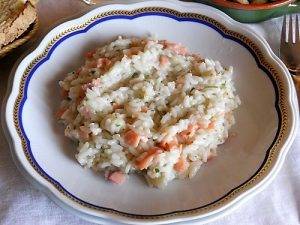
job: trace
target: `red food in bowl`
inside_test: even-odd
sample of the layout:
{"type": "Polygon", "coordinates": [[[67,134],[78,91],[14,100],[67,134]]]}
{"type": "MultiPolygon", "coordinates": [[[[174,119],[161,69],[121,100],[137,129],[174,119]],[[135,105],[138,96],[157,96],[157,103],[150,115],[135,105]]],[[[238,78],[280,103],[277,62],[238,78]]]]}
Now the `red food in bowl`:
{"type": "Polygon", "coordinates": [[[217,5],[224,7],[235,9],[250,10],[257,10],[270,9],[278,7],[289,4],[290,3],[295,2],[295,0],[279,0],[272,2],[260,4],[255,3],[247,4],[243,4],[226,0],[213,0],[212,2],[217,5]]]}

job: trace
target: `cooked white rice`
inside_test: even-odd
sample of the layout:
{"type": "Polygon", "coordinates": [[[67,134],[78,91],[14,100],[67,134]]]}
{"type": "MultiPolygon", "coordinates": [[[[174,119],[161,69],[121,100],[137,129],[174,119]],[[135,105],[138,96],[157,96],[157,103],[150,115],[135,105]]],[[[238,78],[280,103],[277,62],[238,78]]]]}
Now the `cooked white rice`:
{"type": "Polygon", "coordinates": [[[64,80],[59,82],[64,97],[57,115],[60,120],[65,124],[65,135],[79,142],[76,157],[80,165],[100,171],[104,171],[105,177],[115,183],[122,183],[125,179],[125,175],[134,172],[142,172],[151,186],[162,187],[175,178],[192,178],[204,162],[216,155],[217,145],[224,143],[228,135],[228,129],[234,124],[233,109],[237,108],[240,103],[238,96],[234,94],[235,90],[231,78],[233,68],[224,69],[219,62],[189,54],[182,45],[169,42],[150,39],[124,39],[120,37],[114,42],[87,53],[85,64],[75,71],[68,74],[64,80]]]}

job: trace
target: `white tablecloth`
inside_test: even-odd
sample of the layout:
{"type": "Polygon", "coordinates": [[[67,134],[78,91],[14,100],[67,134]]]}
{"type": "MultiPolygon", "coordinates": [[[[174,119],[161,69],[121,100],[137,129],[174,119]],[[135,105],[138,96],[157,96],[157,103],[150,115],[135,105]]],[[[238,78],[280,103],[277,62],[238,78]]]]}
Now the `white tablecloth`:
{"type": "MultiPolygon", "coordinates": [[[[249,224],[262,225],[293,225],[300,224],[300,148],[300,132],[298,132],[296,139],[279,174],[271,184],[261,192],[230,214],[213,222],[209,223],[211,225],[233,225],[238,224],[245,225],[249,224]]],[[[91,224],[63,210],[47,198],[44,194],[37,190],[27,182],[17,170],[11,158],[7,144],[4,138],[3,131],[0,129],[0,225],[30,225],[41,224],[45,225],[64,224],[70,224],[74,225],[81,224],[91,224]]],[[[265,38],[270,44],[276,54],[278,54],[280,36],[281,24],[282,19],[274,19],[263,23],[249,26],[265,38]]],[[[0,90],[6,87],[6,83],[0,83],[0,90]]],[[[3,95],[3,91],[1,91],[0,99],[2,103],[3,95]]]]}

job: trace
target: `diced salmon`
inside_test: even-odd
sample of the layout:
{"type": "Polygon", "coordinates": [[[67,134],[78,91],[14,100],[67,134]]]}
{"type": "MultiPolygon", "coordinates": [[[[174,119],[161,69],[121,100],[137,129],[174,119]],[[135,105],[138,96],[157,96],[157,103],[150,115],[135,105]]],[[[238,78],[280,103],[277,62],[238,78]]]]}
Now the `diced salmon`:
{"type": "Polygon", "coordinates": [[[97,79],[93,79],[91,83],[94,87],[97,86],[99,86],[101,82],[101,79],[99,78],[95,78],[97,79]]]}
{"type": "Polygon", "coordinates": [[[83,107],[80,112],[84,117],[84,118],[89,119],[92,117],[92,113],[90,109],[91,108],[85,107],[83,107]]]}
{"type": "Polygon", "coordinates": [[[207,128],[208,129],[214,129],[215,125],[215,122],[213,121],[211,122],[210,122],[207,128]]]}
{"type": "Polygon", "coordinates": [[[152,40],[147,40],[145,44],[148,46],[156,42],[152,40]]]}
{"type": "Polygon", "coordinates": [[[187,130],[185,130],[179,133],[180,138],[182,141],[186,141],[189,137],[190,132],[187,130]]]}
{"type": "Polygon", "coordinates": [[[78,97],[84,97],[85,95],[86,90],[85,86],[82,86],[80,90],[79,88],[78,94],[78,97]]]}
{"type": "Polygon", "coordinates": [[[195,89],[199,91],[201,91],[206,87],[202,84],[200,84],[196,86],[195,89]]]}
{"type": "Polygon", "coordinates": [[[187,140],[188,138],[193,136],[198,128],[198,126],[196,123],[195,125],[189,124],[187,129],[179,133],[179,134],[182,139],[187,140]]]}
{"type": "Polygon", "coordinates": [[[132,48],[125,50],[124,49],[124,54],[129,57],[132,57],[133,55],[137,55],[139,52],[143,50],[142,47],[132,47],[132,48]]]}
{"type": "Polygon", "coordinates": [[[170,42],[166,42],[165,45],[166,48],[171,50],[175,52],[177,54],[182,55],[186,55],[188,51],[187,50],[183,45],[175,43],[170,42]]]}
{"type": "Polygon", "coordinates": [[[172,140],[167,142],[165,141],[160,142],[159,145],[160,147],[167,151],[171,151],[177,148],[178,146],[178,141],[176,137],[175,136],[172,140]]]}
{"type": "Polygon", "coordinates": [[[214,122],[210,122],[208,125],[203,123],[191,124],[189,124],[188,128],[185,130],[180,132],[179,134],[180,138],[184,139],[182,140],[186,140],[190,137],[194,136],[196,131],[200,129],[213,129],[215,127],[215,123],[214,122]]]}
{"type": "Polygon", "coordinates": [[[131,130],[127,131],[124,135],[124,140],[125,144],[127,144],[129,146],[136,148],[138,145],[140,141],[140,137],[135,131],[131,130]]]}
{"type": "MultiPolygon", "coordinates": [[[[84,67],[83,67],[80,72],[81,73],[77,75],[84,76],[88,76],[90,72],[90,68],[84,67]]],[[[94,64],[93,66],[95,66],[94,64]]]]}
{"type": "Polygon", "coordinates": [[[186,159],[186,157],[181,156],[178,161],[174,166],[174,170],[178,172],[179,173],[183,173],[187,169],[189,164],[186,159]]]}
{"type": "Polygon", "coordinates": [[[80,95],[84,95],[83,96],[85,95],[85,91],[88,89],[92,89],[92,87],[96,87],[100,85],[101,81],[101,79],[99,78],[95,79],[94,79],[90,82],[82,85],[81,88],[84,92],[82,94],[80,91],[80,95]]]}
{"type": "Polygon", "coordinates": [[[97,68],[102,68],[100,69],[108,70],[110,67],[112,63],[111,60],[110,60],[107,58],[99,58],[97,61],[97,68]]]}
{"type": "Polygon", "coordinates": [[[125,120],[127,124],[133,124],[136,120],[136,118],[128,117],[126,117],[125,120]]]}
{"type": "Polygon", "coordinates": [[[141,170],[146,169],[150,166],[154,158],[154,155],[149,155],[145,156],[142,160],[138,161],[136,161],[135,166],[136,164],[137,168],[141,170]]]}
{"type": "Polygon", "coordinates": [[[85,55],[86,58],[89,59],[93,58],[94,53],[95,55],[95,50],[91,50],[93,51],[86,52],[85,55]]]}
{"type": "Polygon", "coordinates": [[[86,67],[91,68],[97,68],[97,61],[87,61],[86,63],[86,67]]]}
{"type": "Polygon", "coordinates": [[[65,113],[67,109],[65,108],[60,108],[55,114],[55,115],[59,120],[61,118],[64,113],[65,113]]]}
{"type": "Polygon", "coordinates": [[[177,148],[178,146],[178,142],[177,138],[174,138],[174,139],[166,144],[166,148],[169,152],[170,151],[177,148]]]}
{"type": "Polygon", "coordinates": [[[114,110],[121,109],[125,108],[124,107],[124,105],[116,103],[112,103],[114,104],[112,105],[114,110]]]}
{"type": "Polygon", "coordinates": [[[101,58],[97,60],[97,68],[102,68],[104,65],[104,60],[105,59],[101,58]]]}
{"type": "Polygon", "coordinates": [[[88,83],[84,84],[81,86],[82,90],[86,91],[87,89],[91,89],[92,88],[92,84],[91,83],[88,83]]]}
{"type": "Polygon", "coordinates": [[[179,133],[176,135],[178,142],[179,143],[184,143],[186,140],[187,136],[183,136],[183,135],[179,133]]]}
{"type": "Polygon", "coordinates": [[[147,106],[143,106],[142,108],[141,106],[141,112],[146,113],[148,111],[148,107],[147,106]]]}
{"type": "Polygon", "coordinates": [[[85,97],[83,96],[78,96],[78,97],[75,102],[76,102],[76,105],[79,105],[83,99],[85,97]]]}
{"type": "Polygon", "coordinates": [[[156,155],[162,153],[163,151],[161,148],[157,147],[152,147],[146,152],[150,155],[152,155],[152,154],[156,155]]]}
{"type": "Polygon", "coordinates": [[[186,55],[188,51],[185,47],[182,47],[178,49],[177,52],[178,54],[182,55],[186,55]]]}
{"type": "Polygon", "coordinates": [[[67,98],[69,93],[68,91],[62,88],[61,91],[61,97],[63,98],[67,98]]]}
{"type": "Polygon", "coordinates": [[[141,41],[139,40],[141,39],[136,38],[132,38],[131,41],[131,47],[135,47],[139,46],[141,41]]]}
{"type": "Polygon", "coordinates": [[[179,133],[178,135],[181,141],[186,141],[190,138],[194,136],[196,131],[200,129],[213,129],[215,127],[215,123],[214,122],[210,122],[209,125],[202,123],[193,124],[189,124],[187,129],[179,133]]]}
{"type": "Polygon", "coordinates": [[[166,43],[169,41],[166,40],[159,40],[158,43],[159,44],[163,45],[164,49],[166,47],[166,43]]]}
{"type": "Polygon", "coordinates": [[[120,171],[116,171],[111,173],[108,175],[108,180],[109,180],[114,183],[120,185],[124,183],[126,178],[124,173],[120,171]]]}
{"type": "Polygon", "coordinates": [[[79,90],[78,95],[76,98],[76,104],[78,104],[84,99],[85,95],[85,89],[84,91],[83,87],[79,90]]]}
{"type": "Polygon", "coordinates": [[[130,50],[131,55],[136,55],[141,51],[144,49],[141,47],[132,47],[130,50]]]}
{"type": "Polygon", "coordinates": [[[146,169],[150,166],[155,156],[163,152],[163,150],[161,148],[157,147],[152,147],[147,151],[141,154],[136,160],[135,164],[137,168],[141,170],[146,169]]]}
{"type": "Polygon", "coordinates": [[[137,147],[136,150],[136,152],[141,153],[145,153],[145,152],[144,148],[140,147],[137,147]]]}
{"type": "Polygon", "coordinates": [[[87,140],[89,137],[89,135],[81,130],[79,131],[78,132],[80,139],[85,140],[87,140]]]}
{"type": "Polygon", "coordinates": [[[78,75],[79,75],[82,70],[82,68],[81,67],[77,69],[75,73],[78,75]]]}
{"type": "Polygon", "coordinates": [[[80,126],[79,129],[88,134],[92,132],[91,131],[88,127],[84,126],[80,126]]]}
{"type": "MultiPolygon", "coordinates": [[[[136,158],[136,162],[142,161],[143,159],[149,155],[147,151],[144,151],[140,154],[142,155],[140,155],[136,158]]],[[[143,150],[141,149],[143,148],[136,148],[140,150],[139,151],[143,150]]]]}
{"type": "Polygon", "coordinates": [[[197,129],[207,129],[208,126],[206,125],[208,124],[202,123],[197,123],[197,129]]]}
{"type": "Polygon", "coordinates": [[[169,58],[167,56],[163,55],[161,57],[160,55],[160,60],[159,60],[160,62],[160,66],[164,67],[165,66],[169,63],[169,58]]]}
{"type": "Polygon", "coordinates": [[[79,132],[79,137],[84,140],[88,139],[89,137],[89,135],[90,131],[85,128],[87,127],[81,126],[79,128],[78,134],[79,132]]]}

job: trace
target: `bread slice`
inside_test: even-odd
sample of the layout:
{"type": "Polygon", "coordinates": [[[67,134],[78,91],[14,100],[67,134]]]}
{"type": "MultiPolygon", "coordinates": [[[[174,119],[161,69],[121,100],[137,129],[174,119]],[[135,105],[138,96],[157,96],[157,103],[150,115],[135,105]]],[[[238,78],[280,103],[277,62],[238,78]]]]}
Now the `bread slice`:
{"type": "Polygon", "coordinates": [[[0,11],[4,13],[0,17],[0,21],[2,21],[0,24],[0,49],[17,38],[27,30],[30,25],[34,22],[37,16],[35,7],[29,1],[19,0],[13,0],[15,1],[7,0],[0,0],[0,11]],[[7,6],[7,4],[11,4],[11,6],[7,6]],[[3,11],[1,7],[3,7],[3,11]],[[16,4],[12,3],[15,2],[16,4]]]}
{"type": "Polygon", "coordinates": [[[5,29],[10,26],[10,25],[20,14],[24,9],[26,1],[22,0],[0,0],[0,32],[1,32],[5,29]]]}

